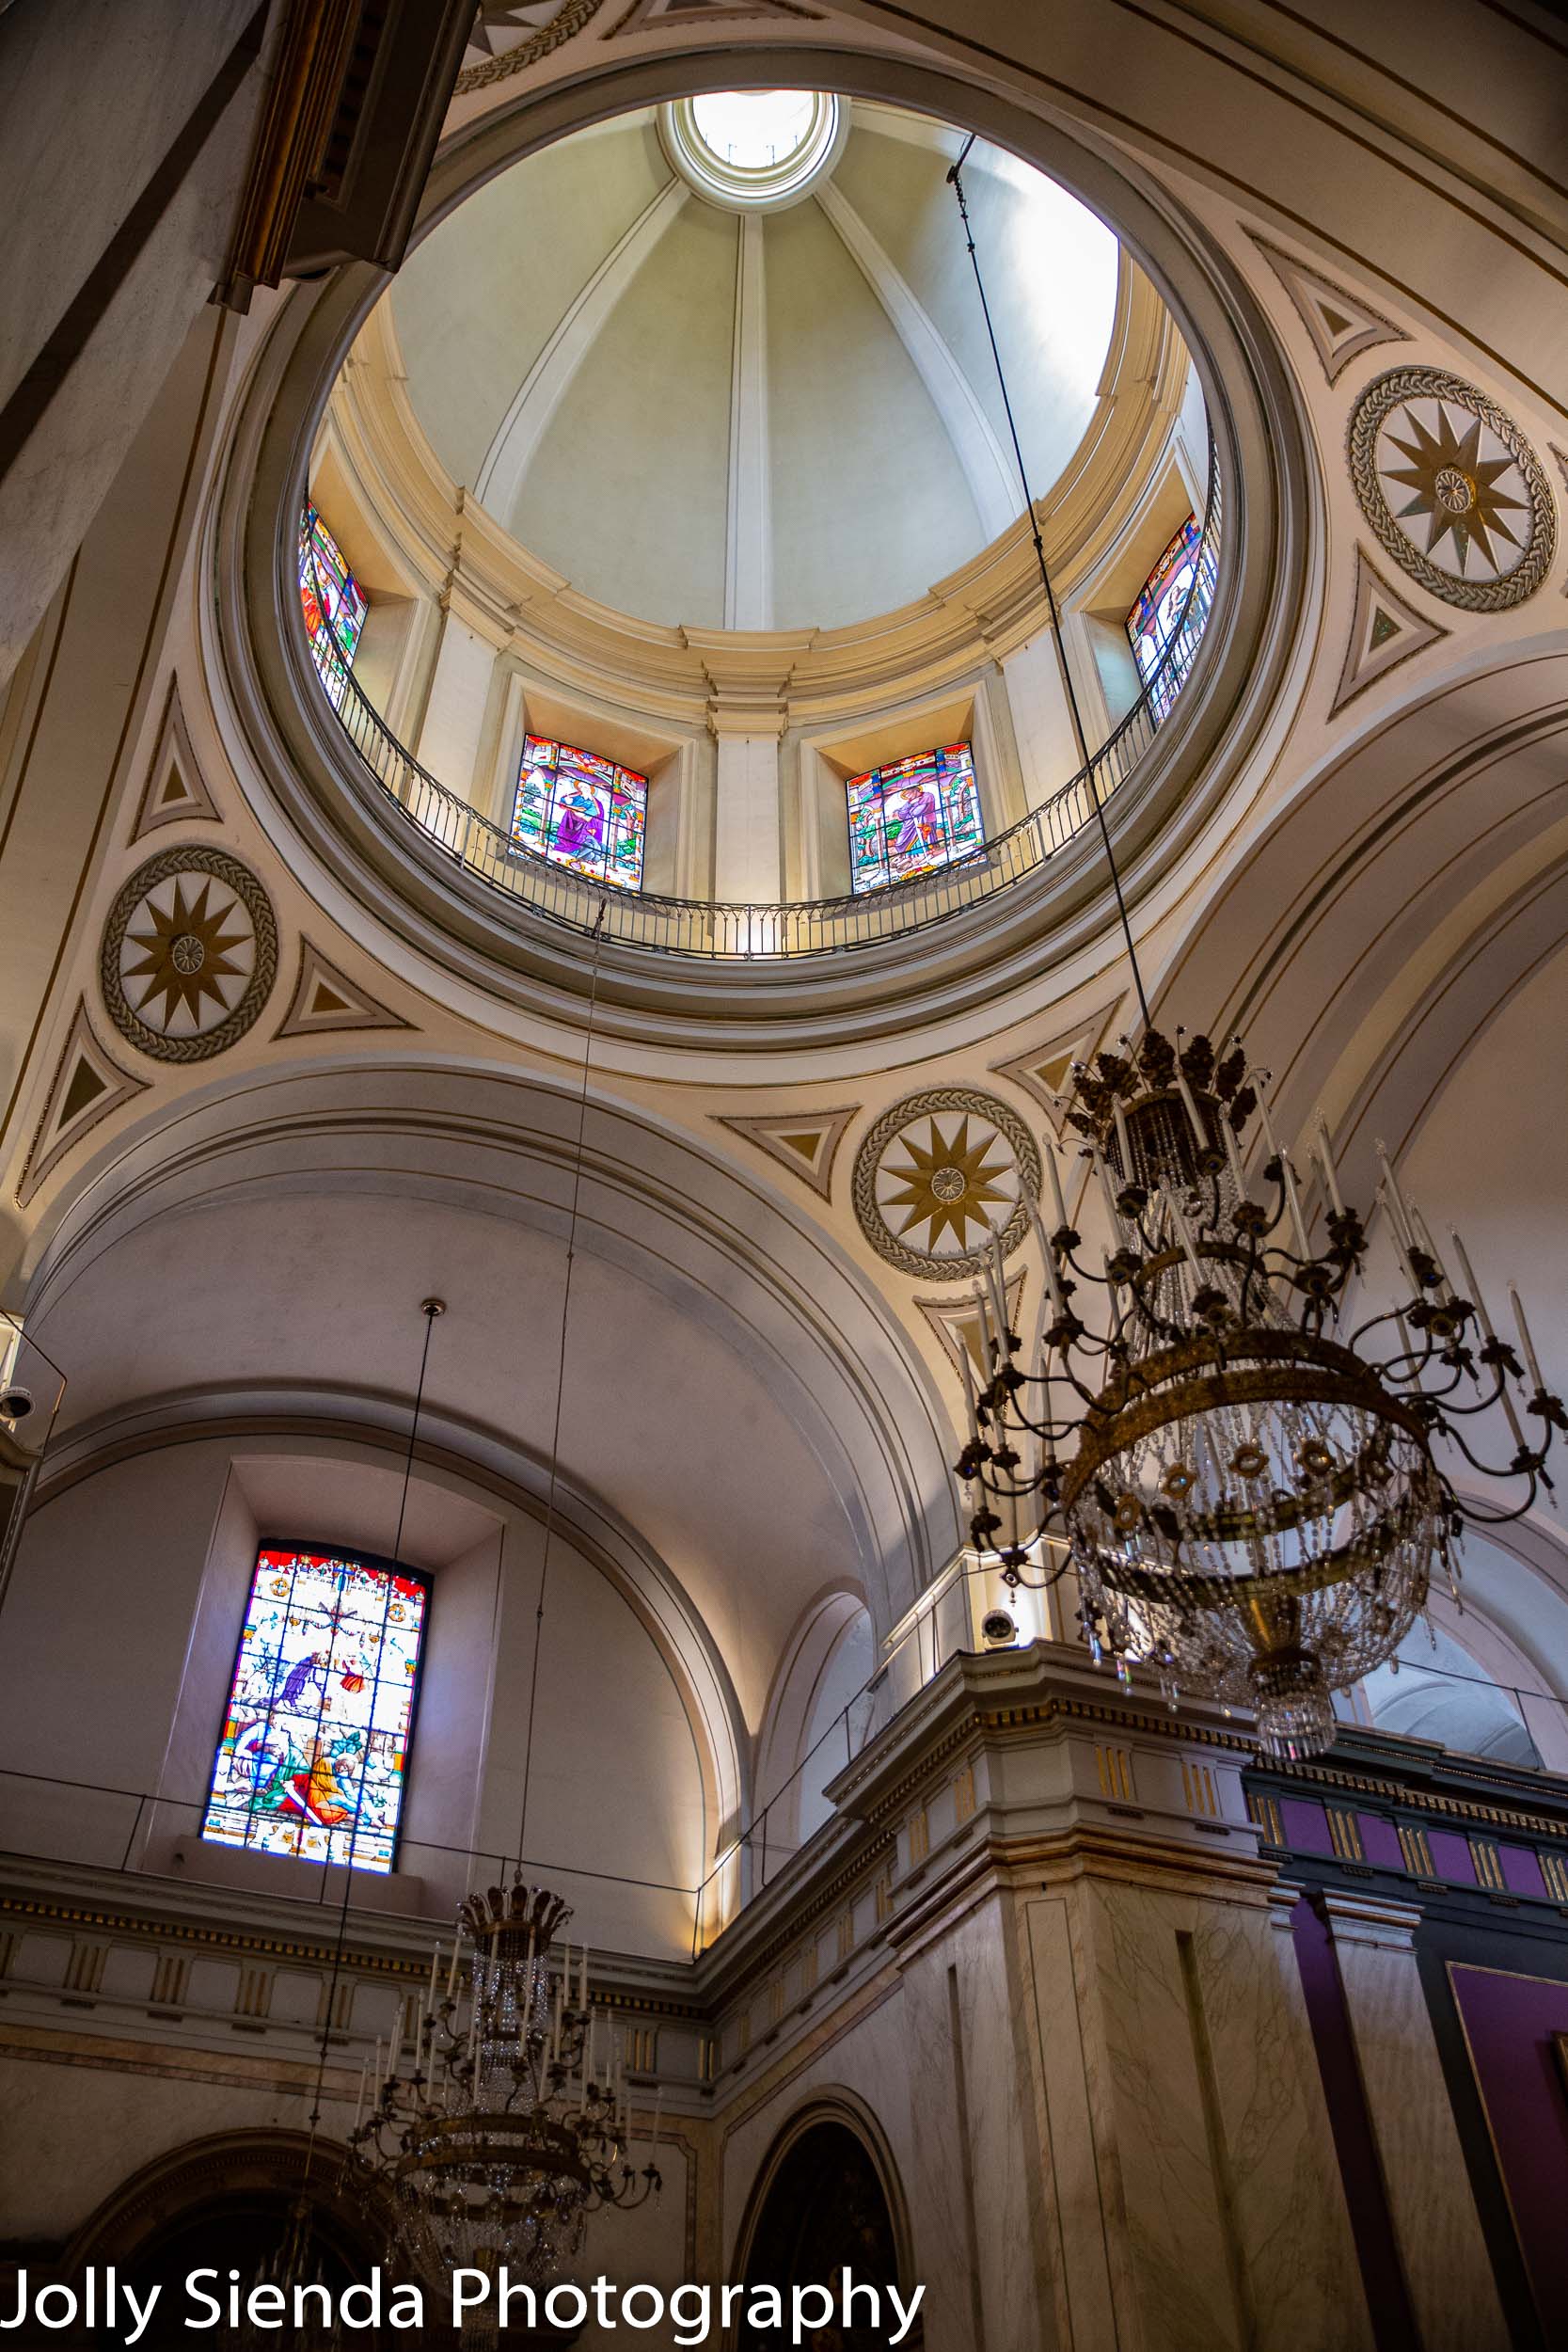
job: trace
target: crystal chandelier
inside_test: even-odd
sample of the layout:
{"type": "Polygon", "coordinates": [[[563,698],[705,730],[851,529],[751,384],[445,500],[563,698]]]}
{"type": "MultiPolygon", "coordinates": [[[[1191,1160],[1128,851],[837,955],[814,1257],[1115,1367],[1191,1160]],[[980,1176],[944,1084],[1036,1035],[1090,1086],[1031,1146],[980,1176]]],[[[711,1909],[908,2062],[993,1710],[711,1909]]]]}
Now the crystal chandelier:
{"type": "Polygon", "coordinates": [[[552,1974],[550,1949],[572,1913],[561,1896],[524,1878],[534,1713],[557,1496],[561,1424],[592,1050],[607,898],[600,898],[594,950],[567,1228],[556,1391],[515,1876],[463,1902],[444,1990],[439,1990],[439,1947],[417,2024],[377,2051],[376,2077],[366,2113],[364,2086],[350,2144],[360,2161],[369,2205],[392,2203],[402,2252],[415,2272],[436,2286],[458,2267],[477,2270],[492,2281],[492,2295],[465,2323],[466,2337],[495,2340],[500,2270],[538,2292],[548,2288],[579,2252],[588,2217],[603,2208],[634,2209],[661,2187],[654,2160],[638,2172],[628,2154],[629,2110],[622,2048],[610,2022],[589,2001],[587,1947],[579,1952],[575,1987],[569,1945],[559,1974],[552,1974]],[[404,2072],[402,2045],[412,2038],[412,2065],[404,2072]]]}
{"type": "MultiPolygon", "coordinates": [[[[1154,1026],[991,322],[961,177],[967,145],[949,171],[1009,426],[1066,704],[1098,823],[1142,1022],[1139,1044],[1076,1069],[1066,1117],[1092,1164],[1113,1238],[1098,1274],[1082,1264],[1049,1136],[1043,1154],[1055,1226],[1049,1234],[1031,1202],[1049,1289],[1049,1318],[1035,1371],[1020,1367],[998,1237],[980,1302],[982,1361],[978,1392],[962,1347],[970,1433],[956,1472],[970,1493],[975,1548],[1000,1551],[1006,1581],[1039,1585],[1076,1571],[1083,1625],[1095,1657],[1148,1664],[1165,1686],[1255,1711],[1264,1747],[1285,1757],[1319,1750],[1333,1739],[1332,1698],[1392,1655],[1424,1606],[1434,1575],[1457,1576],[1454,1546],[1465,1523],[1497,1524],[1524,1516],[1543,1485],[1553,1434],[1568,1427],[1560,1401],[1544,1387],[1516,1292],[1511,1294],[1524,1361],[1495,1331],[1456,1234],[1452,1251],[1460,1290],[1384,1158],[1382,1186],[1407,1292],[1403,1306],[1345,1332],[1339,1319],[1363,1263],[1364,1225],[1341,1200],[1322,1120],[1315,1148],[1328,1204],[1323,1246],[1310,1245],[1296,1170],[1275,1136],[1260,1079],[1235,1041],[1221,1060],[1201,1036],[1175,1048],[1154,1026]],[[1513,1503],[1463,1502],[1433,1455],[1441,1439],[1494,1482],[1514,1482],[1513,1503]],[[1256,1113],[1264,1132],[1263,1200],[1248,1191],[1241,1149],[1256,1113]],[[1470,1432],[1489,1419],[1507,1427],[1502,1459],[1488,1464],[1470,1432]]],[[[1172,639],[1185,630],[1196,577],[1172,639]]]]}
{"type": "Polygon", "coordinates": [[[559,1974],[551,1972],[550,1946],[572,1914],[559,1895],[518,1879],[465,1901],[443,1990],[437,1951],[413,2035],[412,2065],[404,2072],[397,2046],[377,2047],[375,2084],[364,2084],[351,2144],[366,2169],[368,2190],[389,2192],[403,2251],[418,2275],[437,2283],[462,2265],[497,2280],[501,2268],[541,2290],[561,2276],[579,2250],[589,2215],[605,2207],[635,2208],[659,2190],[660,2177],[653,2161],[638,2171],[627,2156],[629,2108],[621,2047],[610,2023],[589,2001],[587,1949],[578,1955],[576,1982],[568,1946],[559,1974]]]}
{"type": "Polygon", "coordinates": [[[1339,1322],[1366,1248],[1362,1219],[1342,1201],[1323,1121],[1313,1144],[1327,1206],[1323,1242],[1314,1248],[1304,1218],[1300,1175],[1275,1136],[1263,1086],[1238,1041],[1220,1059],[1202,1036],[1176,1045],[1149,1027],[1135,1047],[1077,1066],[1065,1117],[1092,1168],[1112,1236],[1098,1274],[1084,1264],[1049,1136],[1044,1143],[1054,1230],[1034,1218],[1049,1287],[1049,1318],[1033,1372],[1007,1320],[999,1247],[980,1295],[983,1361],[978,1388],[964,1362],[971,1431],[956,1472],[971,1490],[975,1547],[1000,1552],[1007,1581],[1038,1584],[1075,1571],[1084,1628],[1095,1656],[1152,1668],[1173,1703],[1180,1690],[1255,1711],[1265,1749],[1285,1757],[1317,1751],[1333,1739],[1332,1697],[1391,1656],[1425,1604],[1433,1577],[1455,1578],[1454,1543],[1465,1523],[1500,1525],[1524,1515],[1547,1479],[1545,1456],[1568,1418],[1543,1380],[1521,1304],[1510,1286],[1520,1350],[1497,1335],[1456,1233],[1449,1269],[1383,1154],[1380,1196],[1389,1218],[1406,1293],[1402,1305],[1345,1331],[1339,1322]],[[1461,1499],[1433,1454],[1441,1439],[1504,1491],[1497,1503],[1461,1499]],[[1259,1199],[1244,1178],[1242,1147],[1256,1115],[1266,1145],[1259,1199]],[[1501,1457],[1488,1460],[1479,1430],[1491,1426],[1501,1457]]]}

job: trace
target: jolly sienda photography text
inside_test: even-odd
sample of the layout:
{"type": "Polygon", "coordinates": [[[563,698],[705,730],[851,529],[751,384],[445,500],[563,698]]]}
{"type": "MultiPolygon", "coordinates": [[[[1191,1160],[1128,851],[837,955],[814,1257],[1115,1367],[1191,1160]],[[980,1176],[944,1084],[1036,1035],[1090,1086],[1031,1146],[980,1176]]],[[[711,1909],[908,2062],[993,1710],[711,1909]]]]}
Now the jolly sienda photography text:
{"type": "Polygon", "coordinates": [[[422,2330],[428,2321],[460,2328],[465,2318],[486,2310],[502,2328],[579,2328],[591,2319],[600,2330],[645,2331],[671,2322],[676,2346],[704,2346],[740,2322],[798,2347],[830,2326],[881,2332],[890,2348],[905,2343],[926,2293],[916,2284],[906,2301],[897,2289],[855,2281],[847,2269],[832,2283],[790,2286],[684,2283],[667,2291],[644,2282],[622,2286],[601,2275],[586,2285],[560,2280],[545,2291],[512,2278],[503,2266],[495,2279],[477,2269],[456,2269],[445,2294],[427,2296],[418,2285],[388,2281],[379,2266],[363,2281],[335,2292],[312,2283],[285,2288],[246,2283],[238,2272],[196,2267],[178,2284],[132,2286],[112,2267],[87,2270],[78,2281],[32,2280],[24,2266],[0,2311],[0,2329],[96,2330],[134,2347],[155,2319],[164,2329],[173,2321],[190,2330],[294,2329],[338,2323],[345,2329],[422,2330]]]}

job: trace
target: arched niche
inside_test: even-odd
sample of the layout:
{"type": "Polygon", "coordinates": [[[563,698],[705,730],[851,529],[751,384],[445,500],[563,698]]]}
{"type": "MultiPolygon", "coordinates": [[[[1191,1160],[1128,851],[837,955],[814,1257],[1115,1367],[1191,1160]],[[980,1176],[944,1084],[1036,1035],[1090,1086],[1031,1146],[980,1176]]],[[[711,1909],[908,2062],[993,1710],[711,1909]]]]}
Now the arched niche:
{"type": "Polygon", "coordinates": [[[174,2287],[194,2268],[216,2268],[223,2282],[233,2266],[247,2283],[260,2265],[276,2262],[295,2208],[303,2199],[309,2213],[312,2275],[319,2260],[325,2280],[335,2291],[367,2278],[383,2255],[390,2216],[366,2204],[349,2153],[334,2142],[294,2132],[254,2129],[212,2135],[178,2147],[139,2169],[104,2201],[70,2241],[59,2267],[67,2279],[114,2266],[121,2280],[141,2293],[152,2282],[174,2287]]]}
{"type": "Polygon", "coordinates": [[[821,1578],[860,1584],[884,1633],[952,1555],[958,1535],[946,1405],[890,1309],[839,1243],[772,1187],[752,1183],[653,1114],[591,1091],[577,1186],[578,1093],[512,1071],[345,1060],[284,1076],[241,1075],[182,1099],[168,1128],[158,1112],[82,1173],[71,1201],[53,1203],[27,1299],[29,1322],[45,1345],[52,1328],[72,1361],[67,1428],[106,1436],[139,1413],[233,1389],[328,1392],[344,1417],[406,1430],[418,1353],[420,1297],[434,1291],[450,1302],[432,1351],[427,1409],[465,1429],[467,1450],[518,1477],[531,1461],[542,1491],[552,1452],[566,1227],[575,1190],[578,1215],[560,1462],[565,1479],[670,1563],[732,1676],[748,1724],[760,1723],[779,1651],[821,1578]]]}
{"type": "Polygon", "coordinates": [[[17,1851],[141,1871],[166,1883],[310,1902],[322,1891],[319,1865],[204,1840],[202,1814],[259,1548],[299,1545],[386,1554],[401,1521],[398,1558],[429,1579],[427,1631],[393,1872],[355,1874],[359,1906],[449,1923],[471,1885],[491,1883],[519,1847],[524,1755],[532,1754],[525,1858],[575,1906],[574,1938],[672,1960],[689,1955],[698,1891],[741,1784],[733,1694],[667,1570],[642,1548],[610,1544],[569,1487],[556,1496],[545,1622],[535,1618],[546,1549],[541,1501],[446,1459],[420,1461],[404,1497],[402,1460],[323,1420],[313,1431],[296,1395],[287,1420],[230,1395],[222,1427],[191,1418],[71,1465],[29,1519],[8,1610],[16,1640],[0,1688],[30,1774],[0,1781],[6,1839],[17,1851]],[[580,1790],[592,1782],[619,1790],[616,1804],[582,1811],[580,1790]]]}
{"type": "MultiPolygon", "coordinates": [[[[816,2098],[792,2117],[768,2150],[750,2196],[738,2238],[735,2275],[750,2288],[768,2285],[783,2291],[786,2312],[791,2286],[832,2285],[847,2267],[856,2282],[877,2288],[886,2317],[886,2289],[895,2285],[906,2300],[912,2290],[913,2262],[903,2193],[886,2139],[868,2107],[846,2091],[816,2098]]],[[[877,2329],[851,2327],[835,2339],[843,2352],[871,2352],[887,2343],[886,2325],[877,2329]]],[[[761,2352],[772,2338],[741,2323],[735,2352],[761,2352]]]]}
{"type": "Polygon", "coordinates": [[[878,1649],[872,1616],[860,1593],[839,1590],[818,1597],[799,1622],[776,1677],[759,1746],[752,1840],[752,1868],[758,1886],[769,1880],[832,1815],[825,1788],[857,1751],[863,1728],[864,1705],[856,1706],[875,1672],[878,1649]]]}

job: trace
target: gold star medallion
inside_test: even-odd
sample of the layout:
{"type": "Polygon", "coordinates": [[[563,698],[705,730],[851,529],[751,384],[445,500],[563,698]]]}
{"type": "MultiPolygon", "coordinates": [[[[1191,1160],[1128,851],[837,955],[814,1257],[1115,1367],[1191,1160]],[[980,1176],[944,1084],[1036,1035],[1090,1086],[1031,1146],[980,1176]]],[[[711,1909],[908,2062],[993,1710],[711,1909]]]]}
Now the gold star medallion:
{"type": "Polygon", "coordinates": [[[976,1268],[999,1232],[1005,1256],[1017,1248],[1028,1230],[1028,1201],[1037,1196],[1041,1176],[1038,1151],[1024,1123],[1005,1101],[979,1090],[948,1087],[927,1089],[896,1103],[875,1121],[857,1152],[852,1189],[854,1210],[866,1238],[880,1256],[909,1275],[949,1275],[976,1268]]]}
{"type": "Polygon", "coordinates": [[[1497,612],[1534,594],[1550,573],[1556,540],[1555,507],[1541,462],[1513,420],[1479,388],[1443,371],[1408,365],[1388,371],[1365,388],[1353,410],[1346,441],[1351,476],[1361,510],[1386,550],[1430,593],[1465,611],[1497,612]]]}
{"type": "Polygon", "coordinates": [[[939,1254],[943,1233],[951,1232],[958,1253],[968,1250],[971,1224],[981,1233],[990,1231],[989,1205],[1016,1200],[1016,1190],[995,1181],[1010,1169],[1010,1157],[995,1130],[983,1129],[977,1141],[971,1141],[971,1119],[966,1114],[952,1123],[953,1133],[944,1137],[941,1122],[933,1117],[927,1123],[925,1142],[907,1130],[898,1140],[907,1160],[902,1168],[884,1163],[884,1175],[895,1180],[882,1193],[883,1211],[907,1211],[900,1223],[889,1218],[899,1236],[925,1225],[927,1232],[916,1239],[930,1254],[939,1254]]]}
{"type": "Polygon", "coordinates": [[[203,1059],[230,1048],[256,1022],[277,977],[277,922],[267,895],[250,869],[226,850],[198,844],[175,845],[147,860],[124,883],[114,901],[99,947],[99,972],[104,1004],[120,1033],[152,1058],[182,1062],[203,1059]]]}
{"type": "Polygon", "coordinates": [[[1450,403],[1435,402],[1435,429],[1429,429],[1413,403],[1395,412],[1383,431],[1385,446],[1409,462],[1391,466],[1381,453],[1379,470],[1385,485],[1398,485],[1388,500],[1398,520],[1409,532],[1413,522],[1427,525],[1423,551],[1433,562],[1446,562],[1463,579],[1469,568],[1481,576],[1497,577],[1518,561],[1528,538],[1528,503],[1509,486],[1521,478],[1517,460],[1498,442],[1494,454],[1482,455],[1482,421],[1450,403]],[[1481,562],[1471,567],[1472,550],[1481,562]]]}
{"type": "Polygon", "coordinates": [[[210,998],[219,1019],[228,1012],[237,989],[226,989],[225,982],[244,982],[249,958],[235,959],[230,951],[245,947],[252,939],[251,928],[231,895],[214,906],[212,879],[205,876],[187,905],[182,880],[175,881],[171,906],[161,910],[153,894],[143,904],[151,929],[128,931],[127,946],[144,950],[141,961],[125,961],[122,969],[126,984],[147,982],[134,1005],[139,1018],[167,1033],[182,1008],[189,1014],[188,1027],[198,1031],[210,1025],[203,1011],[210,998]],[[223,928],[233,919],[235,929],[223,928]]]}

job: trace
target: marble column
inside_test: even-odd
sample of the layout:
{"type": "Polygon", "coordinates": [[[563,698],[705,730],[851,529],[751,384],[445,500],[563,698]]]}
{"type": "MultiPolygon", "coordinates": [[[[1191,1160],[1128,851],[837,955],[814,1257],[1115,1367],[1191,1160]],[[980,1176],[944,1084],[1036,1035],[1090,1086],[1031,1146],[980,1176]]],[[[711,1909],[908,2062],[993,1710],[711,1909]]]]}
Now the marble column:
{"type": "Polygon", "coordinates": [[[1389,2206],[1424,2352],[1504,2352],[1510,2341],[1419,1977],[1413,1945],[1420,1913],[1410,1905],[1329,1892],[1323,1899],[1389,2206]]]}
{"type": "Polygon", "coordinates": [[[1024,1900],[1042,2122],[1076,2352],[1353,2352],[1371,2340],[1298,1980],[1283,1964],[1265,1884],[1250,1873],[1162,1854],[1151,1840],[1146,1855],[1085,1852],[1051,1870],[1042,1892],[1024,1900]]]}
{"type": "Polygon", "coordinates": [[[911,2043],[922,2053],[909,2083],[915,2163],[907,2185],[924,2297],[925,2341],[933,2352],[1070,2352],[1100,2340],[1077,2334],[1059,2274],[1061,2238],[1046,2208],[1048,2187],[1029,2088],[1028,2025],[1019,1992],[1016,1925],[1007,1897],[994,1888],[977,1904],[972,1896],[942,1914],[903,1955],[905,2011],[911,2043]]]}

